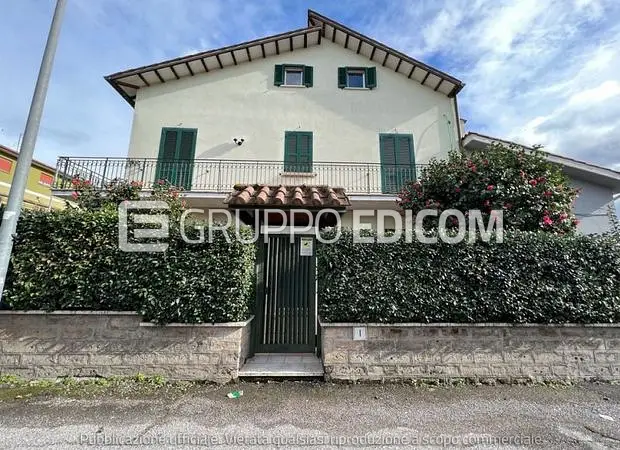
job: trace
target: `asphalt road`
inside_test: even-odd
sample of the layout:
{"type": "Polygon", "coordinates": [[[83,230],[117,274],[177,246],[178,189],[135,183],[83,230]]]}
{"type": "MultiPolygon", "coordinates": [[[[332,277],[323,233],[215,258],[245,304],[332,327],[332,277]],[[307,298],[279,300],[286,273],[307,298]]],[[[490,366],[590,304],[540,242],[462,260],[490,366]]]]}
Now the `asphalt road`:
{"type": "Polygon", "coordinates": [[[295,448],[313,446],[324,448],[466,447],[473,448],[620,448],[620,385],[596,384],[557,388],[541,386],[471,386],[444,388],[416,388],[404,385],[338,385],[302,382],[246,383],[236,385],[214,386],[198,386],[178,395],[168,395],[164,390],[149,398],[106,396],[88,399],[73,399],[60,397],[7,400],[0,402],[0,448],[73,448],[83,445],[111,448],[123,448],[122,444],[152,444],[159,448],[192,448],[197,445],[221,448],[257,447],[268,448],[295,448]],[[225,394],[234,389],[244,390],[244,396],[230,400],[225,394]]]}

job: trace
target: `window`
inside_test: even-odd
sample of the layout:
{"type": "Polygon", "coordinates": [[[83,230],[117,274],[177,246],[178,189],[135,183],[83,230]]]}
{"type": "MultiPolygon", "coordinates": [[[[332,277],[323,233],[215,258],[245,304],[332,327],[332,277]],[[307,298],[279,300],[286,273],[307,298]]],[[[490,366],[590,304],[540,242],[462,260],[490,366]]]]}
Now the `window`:
{"type": "Polygon", "coordinates": [[[12,166],[12,161],[8,159],[0,157],[0,170],[1,172],[10,173],[12,166]]]}
{"type": "Polygon", "coordinates": [[[287,65],[275,65],[274,72],[274,86],[299,86],[312,87],[313,83],[313,67],[311,66],[286,64],[287,65]]]}
{"type": "Polygon", "coordinates": [[[284,172],[294,172],[298,173],[305,172],[309,173],[312,172],[312,141],[313,136],[312,132],[296,131],[286,131],[285,136],[284,163],[284,172]]]}
{"type": "Polygon", "coordinates": [[[340,67],[338,70],[338,88],[363,89],[372,89],[377,86],[376,71],[375,67],[362,68],[356,67],[340,67]]]}
{"type": "Polygon", "coordinates": [[[302,86],[303,77],[303,73],[302,68],[290,67],[285,68],[284,85],[289,86],[302,86]]]}
{"type": "Polygon", "coordinates": [[[347,87],[352,88],[365,88],[365,71],[361,70],[349,69],[347,72],[347,87]]]}
{"type": "Polygon", "coordinates": [[[166,180],[175,186],[182,187],[187,190],[191,189],[196,141],[197,133],[197,129],[179,128],[163,128],[161,134],[160,147],[156,171],[155,181],[160,180],[166,180]]]}
{"type": "Polygon", "coordinates": [[[413,146],[413,136],[410,134],[380,134],[380,153],[381,169],[382,193],[396,193],[400,191],[406,182],[416,178],[414,153],[413,146]]]}
{"type": "Polygon", "coordinates": [[[46,173],[40,173],[40,176],[39,183],[44,185],[51,186],[53,182],[53,176],[50,175],[46,173]]]}

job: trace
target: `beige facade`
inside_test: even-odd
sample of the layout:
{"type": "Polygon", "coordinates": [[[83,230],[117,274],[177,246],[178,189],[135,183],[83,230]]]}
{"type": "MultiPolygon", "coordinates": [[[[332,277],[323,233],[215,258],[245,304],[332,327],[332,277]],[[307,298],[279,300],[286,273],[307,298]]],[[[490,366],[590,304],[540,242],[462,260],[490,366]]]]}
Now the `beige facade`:
{"type": "Polygon", "coordinates": [[[157,158],[162,127],[197,128],[196,159],[258,160],[283,161],[285,131],[313,131],[313,161],[372,162],[379,163],[379,133],[402,133],[413,134],[416,163],[424,163],[434,157],[440,158],[451,149],[457,149],[459,140],[456,114],[453,99],[388,68],[377,67],[377,87],[373,89],[338,89],[337,70],[342,66],[378,66],[366,58],[331,42],[323,41],[320,46],[301,49],[219,70],[139,89],[137,95],[128,157],[134,158],[157,158]],[[314,80],[312,87],[274,87],[274,68],[275,64],[300,64],[313,66],[314,80]],[[233,142],[233,138],[244,138],[244,144],[239,146],[233,142]]]}

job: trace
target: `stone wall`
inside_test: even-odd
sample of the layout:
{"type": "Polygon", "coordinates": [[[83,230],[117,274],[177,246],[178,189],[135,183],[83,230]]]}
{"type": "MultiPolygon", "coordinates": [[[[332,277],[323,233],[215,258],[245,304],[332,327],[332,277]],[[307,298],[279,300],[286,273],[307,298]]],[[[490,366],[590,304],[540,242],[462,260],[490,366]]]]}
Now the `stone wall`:
{"type": "Polygon", "coordinates": [[[224,382],[237,378],[239,368],[244,362],[249,353],[251,319],[246,322],[196,325],[174,324],[163,326],[143,322],[139,314],[119,312],[26,312],[0,311],[0,374],[13,374],[29,378],[41,378],[63,376],[130,376],[139,372],[148,375],[162,375],[170,379],[207,380],[217,382],[224,382]]]}
{"type": "Polygon", "coordinates": [[[620,379],[620,324],[584,325],[436,324],[329,324],[321,323],[322,355],[327,380],[388,380],[392,379],[455,378],[494,379],[513,381],[517,379],[556,380],[602,379],[607,380],[620,379]],[[366,326],[366,340],[353,340],[353,328],[366,326]]]}

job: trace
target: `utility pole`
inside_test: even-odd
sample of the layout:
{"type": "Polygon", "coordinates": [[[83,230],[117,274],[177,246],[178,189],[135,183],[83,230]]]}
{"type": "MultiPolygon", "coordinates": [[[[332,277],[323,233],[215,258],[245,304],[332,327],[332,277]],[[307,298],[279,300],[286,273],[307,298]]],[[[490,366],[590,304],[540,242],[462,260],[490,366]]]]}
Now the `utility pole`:
{"type": "Polygon", "coordinates": [[[66,0],[57,0],[56,5],[45,48],[39,72],[19,153],[6,207],[3,214],[0,229],[0,302],[1,302],[13,244],[13,237],[15,233],[23,202],[29,172],[39,129],[59,36],[62,18],[66,5],[66,0]]]}

